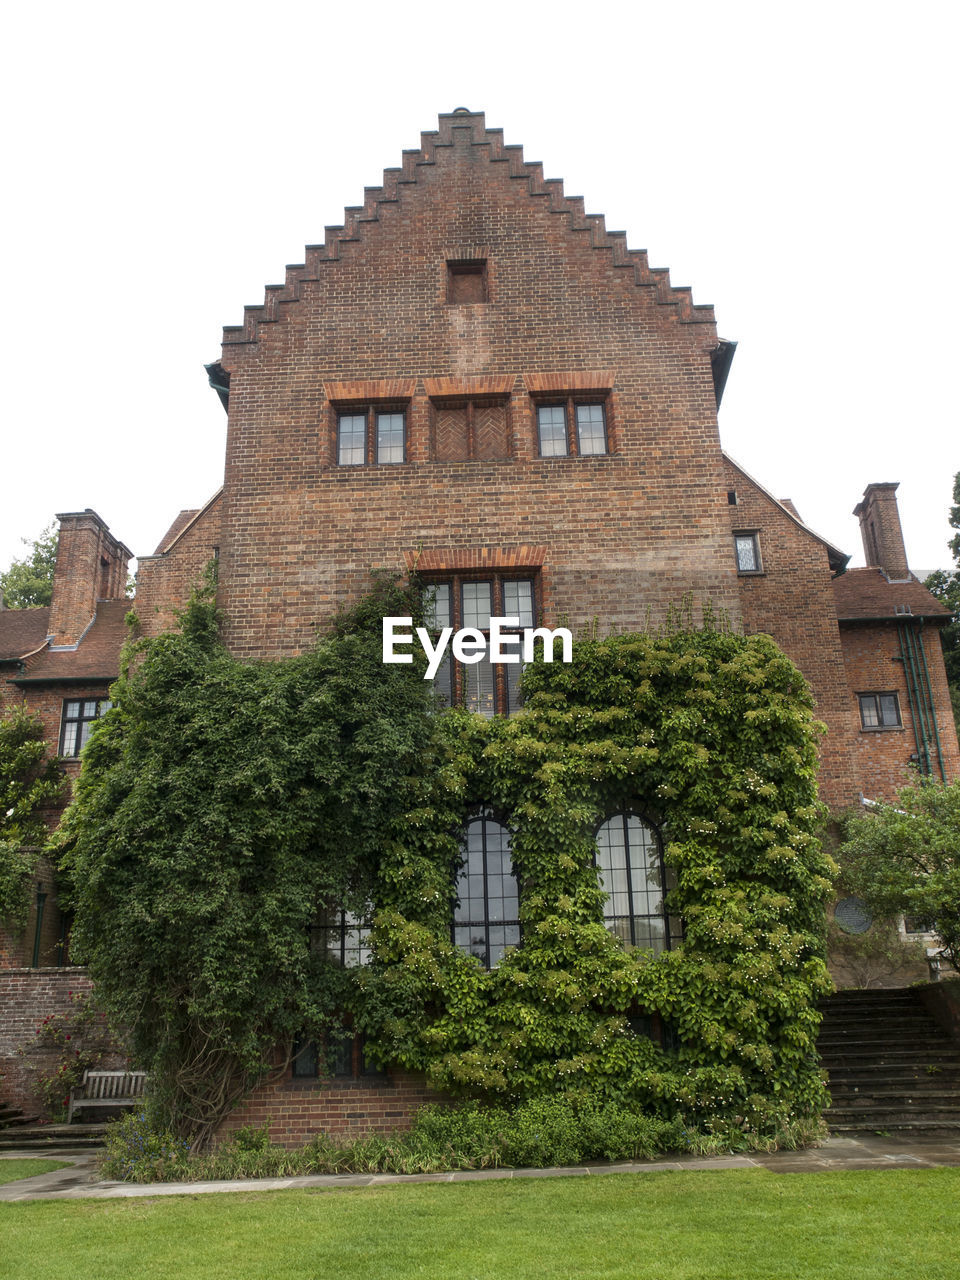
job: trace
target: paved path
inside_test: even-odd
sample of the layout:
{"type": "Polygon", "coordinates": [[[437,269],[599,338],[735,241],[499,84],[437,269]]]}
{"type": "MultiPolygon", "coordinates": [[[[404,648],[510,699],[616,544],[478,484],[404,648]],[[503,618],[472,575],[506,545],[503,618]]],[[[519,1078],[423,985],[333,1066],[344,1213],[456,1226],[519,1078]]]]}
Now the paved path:
{"type": "MultiPolygon", "coordinates": [[[[0,1186],[0,1202],[42,1199],[100,1199],[319,1188],[347,1188],[403,1183],[459,1182],[517,1178],[538,1178],[679,1171],[763,1168],[776,1173],[815,1172],[844,1169],[929,1168],[960,1165],[960,1134],[908,1136],[865,1134],[831,1136],[822,1146],[796,1152],[722,1156],[706,1158],[685,1157],[543,1169],[494,1169],[418,1175],[373,1174],[312,1176],[234,1181],[138,1184],[96,1180],[96,1151],[85,1152],[45,1150],[42,1157],[70,1161],[70,1167],[0,1186]]],[[[37,1150],[7,1151],[0,1158],[38,1156],[37,1150]]]]}

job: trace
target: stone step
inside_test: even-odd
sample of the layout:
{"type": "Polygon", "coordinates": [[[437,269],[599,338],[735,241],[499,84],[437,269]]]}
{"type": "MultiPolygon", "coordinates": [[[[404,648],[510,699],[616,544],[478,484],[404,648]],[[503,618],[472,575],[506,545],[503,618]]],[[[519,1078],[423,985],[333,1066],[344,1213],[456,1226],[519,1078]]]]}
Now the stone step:
{"type": "Polygon", "coordinates": [[[960,1114],[960,1090],[915,1090],[897,1087],[880,1089],[831,1091],[833,1099],[833,1107],[843,1109],[848,1107],[869,1105],[888,1106],[901,1102],[908,1105],[954,1106],[960,1114]]]}
{"type": "Polygon", "coordinates": [[[879,1128],[888,1129],[895,1125],[907,1122],[939,1127],[946,1123],[960,1125],[960,1107],[914,1106],[903,1105],[899,1106],[875,1106],[830,1108],[823,1115],[831,1131],[842,1124],[874,1129],[879,1128]]]}
{"type": "Polygon", "coordinates": [[[107,1127],[105,1124],[43,1124],[8,1126],[0,1131],[0,1150],[21,1149],[55,1149],[71,1150],[102,1146],[107,1127]]]}
{"type": "Polygon", "coordinates": [[[960,1049],[945,1038],[925,1037],[912,1037],[908,1039],[901,1037],[884,1034],[872,1035],[859,1031],[849,1035],[835,1034],[817,1038],[817,1047],[823,1057],[828,1056],[830,1051],[844,1051],[858,1045],[877,1051],[886,1047],[895,1052],[908,1052],[919,1055],[929,1051],[940,1051],[949,1056],[960,1057],[960,1049]]]}
{"type": "Polygon", "coordinates": [[[912,1035],[918,1033],[928,1036],[945,1038],[944,1033],[935,1020],[925,1015],[919,1015],[915,1017],[885,1017],[866,1015],[859,1016],[823,1018],[820,1029],[821,1034],[831,1034],[863,1029],[882,1029],[887,1032],[899,1033],[912,1035]]]}

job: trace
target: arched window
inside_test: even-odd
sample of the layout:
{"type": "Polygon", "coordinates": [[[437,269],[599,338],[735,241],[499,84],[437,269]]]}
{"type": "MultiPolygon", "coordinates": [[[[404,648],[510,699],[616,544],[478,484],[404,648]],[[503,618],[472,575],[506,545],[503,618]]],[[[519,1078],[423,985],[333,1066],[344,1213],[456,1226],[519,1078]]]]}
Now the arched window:
{"type": "Polygon", "coordinates": [[[634,814],[617,812],[598,829],[596,840],[596,860],[602,888],[607,895],[604,911],[604,919],[608,929],[628,945],[649,948],[658,953],[675,945],[682,939],[681,922],[675,917],[668,917],[664,909],[665,871],[659,837],[654,829],[634,814]]]}
{"type": "Polygon", "coordinates": [[[453,918],[453,939],[455,944],[468,954],[476,956],[487,969],[498,963],[506,947],[520,944],[518,884],[513,871],[508,830],[491,817],[483,815],[468,822],[462,847],[463,860],[456,884],[457,901],[453,918]]]}

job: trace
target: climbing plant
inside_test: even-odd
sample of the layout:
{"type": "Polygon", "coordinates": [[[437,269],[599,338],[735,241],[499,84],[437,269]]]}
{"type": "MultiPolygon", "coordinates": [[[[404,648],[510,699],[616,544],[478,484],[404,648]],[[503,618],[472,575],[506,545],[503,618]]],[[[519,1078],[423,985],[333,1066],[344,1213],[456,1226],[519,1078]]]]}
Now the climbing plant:
{"type": "Polygon", "coordinates": [[[19,707],[0,716],[0,921],[20,927],[25,923],[28,906],[30,880],[46,837],[43,810],[56,804],[63,790],[64,780],[56,761],[48,755],[42,722],[19,707]]]}
{"type": "Polygon", "coordinates": [[[815,1048],[817,997],[831,988],[823,960],[823,905],[835,869],[816,839],[822,814],[816,800],[817,732],[809,694],[799,673],[767,637],[744,637],[712,626],[627,636],[578,643],[572,665],[535,665],[524,676],[525,706],[515,717],[488,719],[453,711],[436,722],[444,764],[423,782],[424,800],[380,864],[374,963],[363,974],[363,1029],[381,1058],[426,1071],[433,1084],[447,1091],[516,1101],[548,1093],[586,1091],[659,1114],[741,1119],[753,1127],[817,1110],[824,1096],[815,1048]],[[661,828],[675,882],[668,909],[686,922],[683,944],[663,954],[625,949],[603,926],[593,832],[606,815],[636,811],[661,828]],[[480,806],[492,806],[508,826],[520,890],[523,942],[489,972],[450,943],[451,879],[459,858],[457,834],[480,806]],[[631,1028],[631,1015],[656,1013],[671,1028],[674,1045],[669,1051],[631,1028]]]}
{"type": "Polygon", "coordinates": [[[384,666],[380,657],[380,618],[422,614],[417,585],[383,583],[308,654],[276,663],[237,663],[222,646],[210,590],[191,602],[178,632],[137,645],[113,691],[114,705],[91,742],[60,845],[77,915],[73,944],[89,962],[103,1007],[130,1030],[134,1053],[151,1072],[162,1119],[201,1147],[230,1106],[284,1058],[293,1037],[335,1035],[349,1015],[375,1060],[420,1071],[446,1092],[511,1103],[559,1093],[594,1096],[639,1112],[757,1126],[816,1111],[824,1096],[815,1050],[816,998],[830,986],[823,960],[823,905],[834,869],[817,842],[816,724],[803,678],[769,639],[680,622],[661,633],[579,641],[571,664],[532,664],[524,675],[525,707],[509,719],[436,708],[421,666],[384,666]],[[686,924],[682,944],[661,955],[626,948],[605,929],[593,834],[605,816],[635,811],[662,831],[671,877],[669,910],[686,924]],[[522,943],[490,971],[452,945],[450,924],[464,825],[479,811],[494,810],[509,832],[520,889],[522,943]],[[358,913],[375,904],[372,964],[341,970],[309,944],[310,926],[332,902],[358,913]],[[633,1019],[656,1014],[672,1032],[668,1048],[641,1034],[633,1019]]]}

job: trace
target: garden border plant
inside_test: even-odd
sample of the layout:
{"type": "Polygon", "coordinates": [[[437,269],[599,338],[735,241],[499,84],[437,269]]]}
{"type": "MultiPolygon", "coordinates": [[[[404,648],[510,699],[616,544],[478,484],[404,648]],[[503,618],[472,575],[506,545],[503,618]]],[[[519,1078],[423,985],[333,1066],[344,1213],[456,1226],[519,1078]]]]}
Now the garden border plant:
{"type": "Polygon", "coordinates": [[[674,618],[662,632],[579,641],[571,665],[533,664],[524,672],[524,707],[510,719],[435,709],[420,666],[384,666],[379,658],[383,615],[422,615],[419,584],[382,582],[307,655],[275,663],[238,663],[221,645],[211,588],[191,602],[179,632],[141,643],[114,690],[115,705],[93,735],[60,843],[78,914],[75,936],[112,1018],[130,1028],[134,1051],[152,1075],[157,1122],[201,1148],[231,1106],[270,1071],[286,1069],[276,1046],[337,1033],[349,1014],[375,1061],[419,1071],[445,1093],[512,1109],[546,1098],[715,1131],[765,1133],[815,1118],[826,1096],[815,1048],[818,997],[830,989],[823,953],[824,905],[835,869],[816,839],[822,816],[816,797],[818,727],[803,677],[768,637],[738,635],[712,619],[674,618]],[[660,827],[672,876],[669,911],[685,920],[684,944],[662,955],[625,949],[605,928],[592,833],[607,815],[628,808],[660,827]],[[451,944],[450,920],[462,829],[471,816],[489,807],[504,817],[520,886],[523,942],[489,972],[451,944]],[[330,902],[359,912],[374,901],[373,963],[345,972],[309,948],[309,925],[330,902]],[[670,1051],[631,1030],[630,1017],[656,1013],[674,1032],[670,1051]]]}

